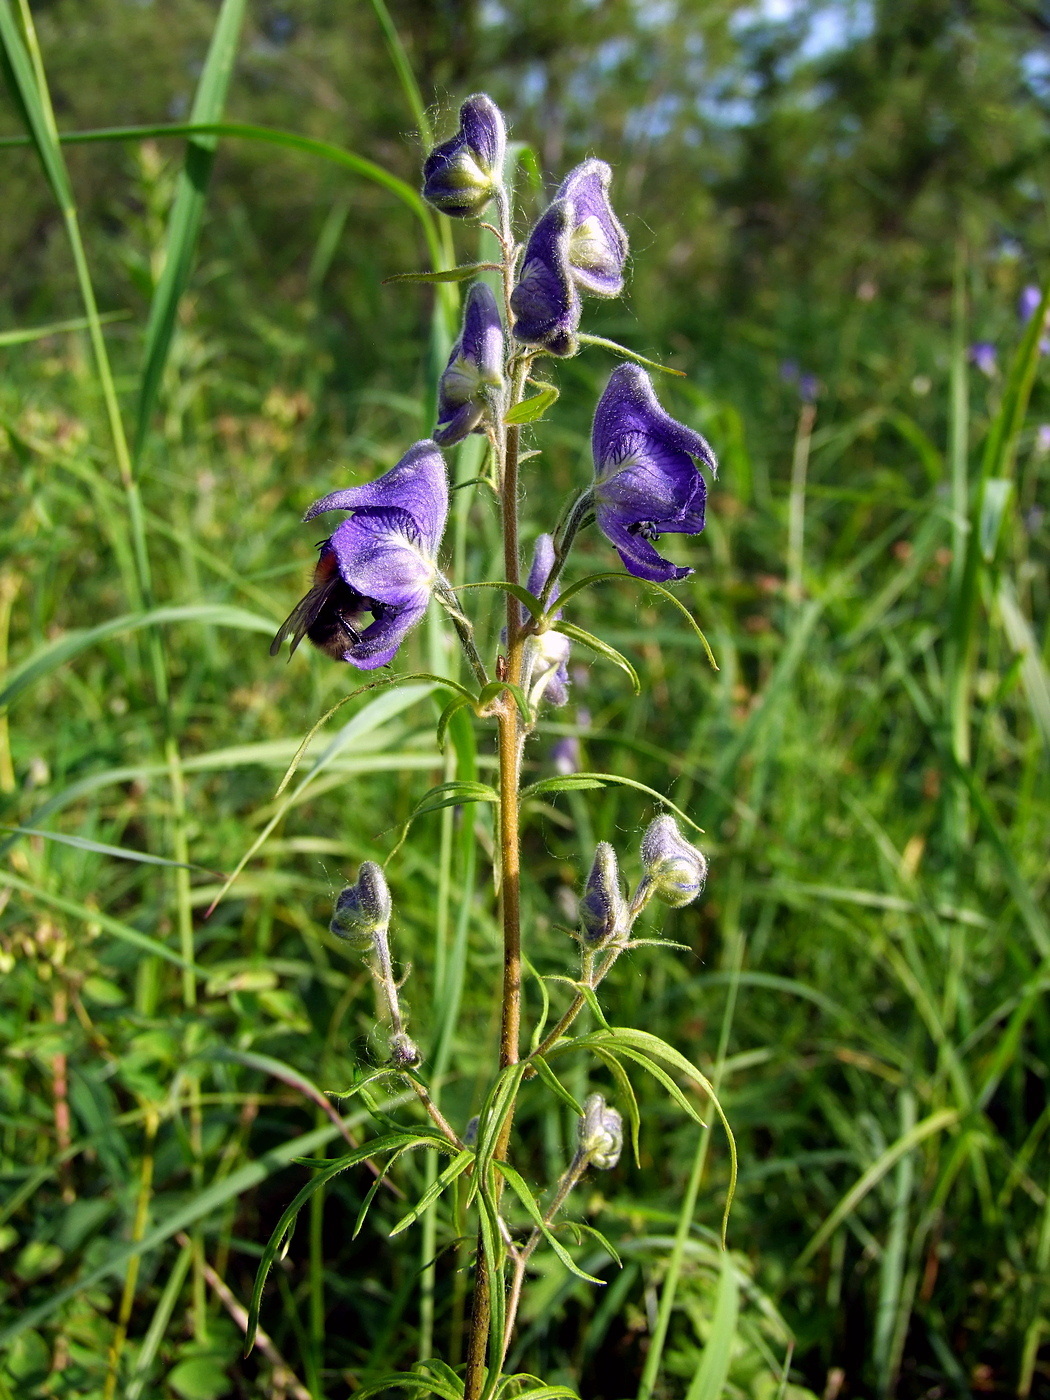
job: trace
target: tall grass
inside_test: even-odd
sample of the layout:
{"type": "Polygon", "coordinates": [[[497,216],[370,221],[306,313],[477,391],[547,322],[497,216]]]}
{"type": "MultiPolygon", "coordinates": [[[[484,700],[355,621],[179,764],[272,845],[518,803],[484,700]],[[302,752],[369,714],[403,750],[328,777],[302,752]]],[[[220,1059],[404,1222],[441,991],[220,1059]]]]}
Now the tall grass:
{"type": "MultiPolygon", "coordinates": [[[[681,391],[676,411],[731,448],[712,506],[704,563],[683,591],[715,646],[720,672],[657,600],[605,585],[588,604],[644,675],[645,702],[629,704],[622,674],[597,662],[576,680],[576,717],[544,732],[578,735],[587,761],[665,792],[707,829],[711,897],[658,928],[693,952],[641,950],[613,978],[617,1013],[660,1032],[715,1079],[741,1146],[742,1173],[724,1261],[717,1242],[728,1164],[723,1150],[641,1085],[642,1157],[580,1206],[615,1244],[623,1267],[581,1236],[579,1263],[609,1282],[591,1291],[554,1262],[533,1284],[512,1364],[576,1386],[587,1397],[819,1394],[1038,1394],[1048,1383],[1050,1199],[1046,1146],[1050,692],[1046,664],[1046,459],[1027,407],[1042,374],[1037,315],[997,384],[968,383],[969,294],[981,284],[961,251],[952,318],[913,331],[946,365],[918,422],[900,401],[845,419],[830,389],[801,417],[785,388],[759,424],[730,380],[681,391]]],[[[342,1395],[438,1346],[455,1362],[470,1243],[434,1259],[435,1220],[376,1247],[433,1178],[408,1155],[354,1237],[370,1175],[337,1176],[293,1241],[262,1308],[268,1346],[241,1361],[243,1313],[261,1244],[308,1172],[292,1162],[383,1124],[383,1101],[334,1122],[331,1105],[372,1057],[370,986],[325,929],[331,894],[360,859],[384,857],[427,786],[478,773],[473,734],[461,716],[438,753],[426,686],[357,698],[315,736],[291,786],[274,794],[305,733],[348,690],[346,673],[319,656],[275,666],[263,640],[299,592],[311,552],[294,525],[302,505],[340,480],[390,463],[424,416],[414,385],[363,384],[347,405],[318,373],[309,303],[296,341],[260,311],[257,333],[281,348],[266,382],[228,359],[187,298],[222,114],[240,6],[222,6],[165,232],[145,337],[98,314],[85,245],[27,9],[0,0],[0,32],[28,128],[61,213],[83,302],[69,327],[7,328],[0,338],[4,535],[0,599],[3,966],[1,1396],[342,1395]],[[205,918],[229,873],[266,831],[227,897],[205,918]]],[[[400,856],[399,945],[414,965],[412,1019],[455,1123],[476,1112],[481,1070],[468,1048],[483,1039],[501,952],[475,866],[492,839],[489,817],[472,808],[422,817],[400,856]]],[[[613,789],[538,802],[528,827],[530,960],[539,974],[563,971],[577,851],[639,829],[651,812],[636,792],[613,789]]],[[[605,368],[598,349],[566,370],[548,471],[561,489],[579,474],[587,408],[605,368]]],[[[521,1117],[548,1171],[562,1162],[570,1123],[523,1097],[521,1117]]],[[[497,545],[493,520],[459,491],[455,549],[488,556],[497,545]]],[[[393,219],[412,219],[414,192],[383,174],[393,219]]],[[[437,629],[414,642],[424,669],[441,643],[437,629]]],[[[451,252],[414,208],[434,260],[451,252]]],[[[366,156],[344,152],[348,176],[369,175],[366,156]]],[[[528,757],[537,778],[553,771],[540,744],[528,757]]],[[[458,479],[478,471],[464,448],[458,479]]]]}

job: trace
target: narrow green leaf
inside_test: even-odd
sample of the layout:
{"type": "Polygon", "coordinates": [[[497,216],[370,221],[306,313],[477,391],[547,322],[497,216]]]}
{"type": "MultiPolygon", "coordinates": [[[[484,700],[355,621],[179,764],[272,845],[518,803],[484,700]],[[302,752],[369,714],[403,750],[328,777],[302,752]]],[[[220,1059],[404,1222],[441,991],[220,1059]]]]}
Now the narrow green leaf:
{"type": "Polygon", "coordinates": [[[472,1149],[465,1148],[456,1156],[430,1186],[417,1203],[394,1227],[388,1234],[391,1239],[409,1228],[474,1161],[475,1155],[472,1149]]]}
{"type": "Polygon", "coordinates": [[[839,1202],[812,1237],[796,1260],[794,1270],[801,1269],[886,1174],[899,1159],[926,1138],[955,1125],[959,1119],[959,1111],[954,1109],[942,1109],[930,1115],[900,1137],[877,1158],[839,1202]]]}
{"type": "Polygon", "coordinates": [[[577,1117],[583,1117],[583,1109],[572,1095],[559,1080],[543,1056],[532,1056],[529,1060],[529,1065],[534,1068],[538,1076],[563,1104],[577,1117]]]}
{"type": "MultiPolygon", "coordinates": [[[[90,329],[91,321],[86,317],[78,317],[41,326],[16,329],[0,332],[0,349],[37,341],[58,334],[90,329]]],[[[98,324],[107,324],[128,319],[132,313],[123,311],[101,314],[98,318],[98,324]]]]}
{"type": "Polygon", "coordinates": [[[447,283],[467,280],[487,271],[501,271],[497,263],[479,262],[437,271],[407,272],[394,274],[383,279],[383,285],[403,283],[447,283]]]}
{"type": "Polygon", "coordinates": [[[703,830],[677,806],[666,797],[644,784],[616,774],[582,772],[572,775],[565,775],[541,780],[523,789],[521,793],[521,801],[538,797],[550,792],[601,787],[609,784],[629,787],[643,792],[674,813],[685,823],[699,833],[703,834],[703,830]]]}
{"type": "Polygon", "coordinates": [[[700,1365],[688,1389],[686,1400],[722,1400],[731,1362],[739,1309],[739,1290],[735,1269],[728,1253],[724,1253],[715,1299],[715,1305],[711,1329],[708,1335],[700,1365]]]}
{"type": "Polygon", "coordinates": [[[629,661],[618,651],[603,640],[571,623],[561,620],[553,623],[553,629],[574,641],[589,648],[622,669],[629,676],[635,695],[641,695],[641,684],[637,673],[629,661]]]}
{"type": "Polygon", "coordinates": [[[519,600],[534,619],[544,616],[543,610],[537,598],[522,586],[503,581],[477,581],[457,586],[456,591],[489,588],[498,589],[510,594],[519,600]]]}
{"type": "Polygon", "coordinates": [[[534,1197],[522,1178],[508,1163],[494,1160],[493,1165],[508,1183],[522,1204],[533,1223],[540,1231],[559,1259],[574,1275],[588,1282],[603,1286],[605,1281],[587,1273],[576,1264],[544,1221],[542,1212],[534,1197]]]}
{"type": "Polygon", "coordinates": [[[401,1148],[415,1146],[438,1146],[438,1139],[416,1133],[402,1132],[377,1139],[339,1158],[326,1162],[326,1166],[301,1189],[282,1215],[264,1250],[259,1264],[253,1289],[246,1329],[244,1354],[248,1355],[254,1344],[263,1289],[271,1267],[300,1210],[313,1194],[335,1176],[370,1157],[378,1156],[401,1148]]]}
{"type": "Polygon", "coordinates": [[[549,385],[537,394],[525,399],[508,410],[503,419],[504,424],[509,426],[520,425],[536,421],[541,418],[559,397],[560,392],[554,385],[549,385]]]}
{"type": "Polygon", "coordinates": [[[531,723],[533,717],[530,710],[528,700],[520,686],[511,683],[507,681],[493,681],[483,688],[478,698],[478,708],[483,709],[503,691],[511,694],[523,719],[527,723],[531,723]]]}
{"type": "Polygon", "coordinates": [[[719,670],[712,650],[703,632],[685,605],[664,585],[648,580],[639,579],[630,573],[604,572],[588,576],[573,583],[560,595],[557,605],[559,610],[564,609],[574,596],[586,588],[600,582],[615,580],[624,580],[633,581],[656,592],[675,607],[684,616],[692,630],[700,641],[710,664],[715,671],[719,670]]]}
{"type": "Polygon", "coordinates": [[[468,707],[474,710],[476,702],[471,698],[457,695],[443,709],[438,719],[435,733],[437,745],[439,749],[444,747],[448,727],[454,717],[460,710],[468,707]]]}
{"type": "Polygon", "coordinates": [[[41,889],[6,868],[0,868],[0,884],[18,890],[32,900],[58,910],[89,925],[94,925],[122,941],[137,947],[181,968],[191,969],[202,979],[207,975],[205,970],[187,961],[179,954],[153,938],[99,910],[80,903],[65,896],[41,889]]]}
{"type": "Polygon", "coordinates": [[[179,862],[140,851],[99,842],[90,839],[67,834],[25,827],[0,826],[0,830],[19,836],[33,836],[75,848],[134,862],[196,870],[212,875],[216,873],[196,864],[179,862]]]}
{"type": "MultiPolygon", "coordinates": [[[[283,147],[331,161],[381,186],[407,206],[420,222],[431,256],[436,263],[442,261],[442,248],[431,211],[415,188],[374,162],[327,142],[285,131],[244,123],[210,122],[206,123],[168,123],[101,129],[59,134],[58,139],[62,144],[89,144],[103,142],[214,136],[252,140],[283,147]]],[[[34,143],[29,137],[0,138],[0,148],[23,146],[34,143]]],[[[0,0],[0,31],[3,27],[3,10],[9,10],[9,0],[0,0]]]]}
{"type": "MultiPolygon", "coordinates": [[[[145,352],[138,393],[133,449],[134,460],[141,456],[171,346],[179,306],[190,279],[219,138],[211,135],[192,137],[187,144],[184,167],[179,177],[164,242],[164,264],[150,306],[145,335],[145,352]]],[[[213,123],[221,118],[236,57],[237,44],[247,0],[223,0],[190,112],[190,124],[213,123]]]]}
{"type": "Polygon", "coordinates": [[[178,622],[192,622],[270,634],[275,626],[272,621],[238,608],[225,605],[202,604],[155,608],[144,612],[121,615],[91,628],[72,631],[47,644],[11,670],[0,694],[0,708],[4,708],[40,678],[89,647],[111,636],[178,622]]]}
{"type": "MultiPolygon", "coordinates": [[[[336,1135],[336,1127],[327,1125],[279,1145],[192,1195],[149,1229],[141,1240],[120,1245],[101,1263],[84,1271],[73,1283],[55,1292],[35,1307],[27,1308],[0,1332],[0,1345],[4,1345],[26,1329],[36,1327],[73,1299],[105,1278],[122,1275],[130,1259],[150,1252],[188,1226],[210,1215],[293,1161],[300,1153],[323,1145],[336,1135]]],[[[391,1102],[402,1103],[415,1096],[407,1092],[391,1102]]],[[[362,1114],[352,1121],[362,1121],[366,1115],[362,1114]]]]}
{"type": "Polygon", "coordinates": [[[647,368],[678,377],[685,377],[685,372],[664,365],[639,354],[625,347],[614,341],[598,336],[582,333],[578,333],[578,339],[581,344],[599,346],[622,358],[632,361],[647,368]]]}
{"type": "Polygon", "coordinates": [[[982,557],[986,563],[990,563],[995,556],[1007,508],[1013,489],[1013,483],[1009,478],[995,477],[985,482],[981,500],[979,528],[979,541],[982,557]]]}

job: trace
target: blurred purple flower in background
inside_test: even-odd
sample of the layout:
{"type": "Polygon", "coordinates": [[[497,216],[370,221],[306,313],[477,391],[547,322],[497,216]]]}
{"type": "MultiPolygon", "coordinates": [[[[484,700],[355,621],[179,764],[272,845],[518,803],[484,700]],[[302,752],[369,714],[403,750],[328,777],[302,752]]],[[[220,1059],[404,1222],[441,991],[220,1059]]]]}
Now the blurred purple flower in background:
{"type": "Polygon", "coordinates": [[[659,406],[649,377],[641,368],[627,364],[614,370],[596,409],[592,433],[595,479],[592,489],[596,523],[616,549],[630,574],[661,583],[683,578],[693,571],[664,560],[651,544],[662,532],[696,534],[704,529],[706,484],[693,459],[699,459],[715,473],[718,462],[704,437],[674,420],[659,406]]]}
{"type": "Polygon", "coordinates": [[[1028,285],[1023,288],[1019,298],[1018,313],[1022,324],[1027,324],[1036,312],[1042,299],[1042,294],[1040,288],[1034,285],[1028,285]]]}
{"type": "Polygon", "coordinates": [[[471,286],[467,295],[460,335],[452,348],[447,365],[439,381],[437,421],[433,439],[442,446],[454,445],[473,431],[480,431],[486,405],[485,389],[501,387],[502,382],[503,346],[502,323],[494,294],[487,284],[477,281],[471,286]]]}
{"type": "Polygon", "coordinates": [[[455,135],[434,148],[426,158],[423,168],[424,183],[422,192],[425,199],[446,214],[455,217],[472,217],[480,214],[493,196],[501,179],[506,146],[506,131],[502,113],[486,94],[476,94],[466,99],[460,110],[460,126],[455,135]]]}
{"type": "Polygon", "coordinates": [[[573,735],[560,738],[552,747],[550,753],[551,761],[556,773],[563,776],[568,776],[580,771],[581,765],[581,752],[579,738],[573,735]]]}
{"type": "MultiPolygon", "coordinates": [[[[571,647],[569,639],[560,632],[549,630],[533,636],[529,639],[529,696],[534,705],[542,698],[555,707],[567,704],[569,682],[568,663],[571,647]]],[[[548,533],[537,537],[532,564],[526,586],[529,592],[538,598],[542,593],[555,561],[555,552],[552,538],[548,533]]],[[[549,605],[556,601],[560,589],[555,584],[550,596],[549,605]]]]}
{"type": "Polygon", "coordinates": [[[1036,434],[1036,446],[1038,451],[1042,454],[1050,452],[1050,422],[1039,425],[1036,434]]]}
{"type": "Polygon", "coordinates": [[[389,663],[408,632],[424,615],[437,574],[436,555],[444,531],[448,506],[448,485],[444,459],[433,440],[418,441],[390,471],[367,485],[337,491],[314,503],[303,518],[307,521],[331,509],[353,512],[321,546],[313,587],[278,631],[270,650],[275,654],[285,636],[291,636],[293,652],[304,635],[333,657],[367,670],[389,663]],[[373,622],[359,630],[368,613],[373,622]]]}
{"type": "Polygon", "coordinates": [[[976,342],[969,347],[969,359],[978,369],[989,378],[994,377],[997,372],[997,354],[995,346],[989,342],[976,342]]]}

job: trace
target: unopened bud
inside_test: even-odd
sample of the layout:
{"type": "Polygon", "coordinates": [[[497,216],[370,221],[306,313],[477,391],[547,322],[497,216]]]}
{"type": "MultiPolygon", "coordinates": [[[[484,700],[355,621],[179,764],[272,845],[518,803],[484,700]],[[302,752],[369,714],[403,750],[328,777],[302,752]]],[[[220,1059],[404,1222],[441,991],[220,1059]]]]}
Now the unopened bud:
{"type": "Polygon", "coordinates": [[[391,1036],[389,1044],[392,1065],[398,1069],[412,1069],[418,1066],[421,1060],[421,1054],[414,1041],[405,1032],[399,1032],[391,1036]]]}
{"type": "Polygon", "coordinates": [[[669,815],[661,815],[652,822],[643,836],[641,854],[646,880],[653,894],[670,907],[681,907],[693,901],[702,892],[707,874],[707,862],[702,852],[683,838],[674,819],[669,815]]]}
{"type": "Polygon", "coordinates": [[[580,1153],[587,1158],[589,1165],[601,1170],[607,1170],[616,1166],[622,1150],[623,1140],[623,1123],[620,1113],[606,1104],[603,1095],[596,1093],[589,1096],[584,1103],[584,1112],[578,1123],[578,1144],[580,1153]]]}
{"type": "Polygon", "coordinates": [[[470,1147],[476,1146],[478,1138],[480,1123],[480,1115],[473,1115],[468,1121],[463,1133],[463,1142],[465,1146],[470,1147]]]}
{"type": "Polygon", "coordinates": [[[625,932],[627,924],[627,910],[622,891],[616,853],[608,842],[600,842],[597,846],[591,869],[579,907],[579,917],[586,943],[592,947],[601,946],[625,932]]]}
{"type": "Polygon", "coordinates": [[[501,178],[506,145],[505,123],[499,108],[484,94],[475,94],[465,101],[460,110],[460,125],[454,136],[434,148],[427,157],[423,169],[423,196],[430,203],[452,217],[472,217],[480,214],[493,196],[501,178]]]}
{"type": "Polygon", "coordinates": [[[361,866],[357,882],[343,889],[337,898],[332,919],[329,926],[331,932],[362,952],[374,946],[375,935],[389,923],[392,905],[389,890],[381,867],[374,862],[366,861],[361,866]]]}

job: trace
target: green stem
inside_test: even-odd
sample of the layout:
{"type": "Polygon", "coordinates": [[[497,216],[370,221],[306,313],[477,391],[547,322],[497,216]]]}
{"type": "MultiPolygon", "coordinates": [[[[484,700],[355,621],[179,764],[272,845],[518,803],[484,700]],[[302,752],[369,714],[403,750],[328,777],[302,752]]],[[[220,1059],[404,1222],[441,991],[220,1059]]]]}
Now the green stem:
{"type": "MultiPolygon", "coordinates": [[[[699,1189],[705,1168],[711,1135],[709,1123],[702,1130],[681,1206],[673,1245],[661,1293],[657,1316],[636,1400],[650,1400],[657,1380],[685,1253],[685,1247],[691,1231],[699,1189]]],[[[720,1091],[735,1011],[744,946],[744,939],[737,923],[740,883],[739,876],[731,885],[734,907],[727,915],[727,931],[732,937],[729,989],[721,1027],[716,1064],[711,1077],[714,1095],[720,1091]]]]}
{"type": "MultiPolygon", "coordinates": [[[[518,1063],[521,1014],[521,946],[519,793],[521,760],[525,734],[517,705],[508,693],[501,695],[497,721],[500,802],[498,841],[501,917],[504,943],[499,1069],[518,1063]]],[[[519,426],[496,426],[505,580],[516,585],[520,578],[518,503],[519,426]]],[[[490,1287],[502,1284],[491,1279],[480,1230],[464,1380],[464,1400],[479,1400],[485,1387],[491,1316],[490,1287]]],[[[507,651],[502,678],[517,686],[521,683],[524,637],[518,600],[507,593],[507,651]]],[[[500,193],[499,204],[503,243],[503,285],[509,313],[509,291],[513,276],[514,253],[509,234],[509,205],[505,191],[500,193]]],[[[515,362],[507,405],[513,408],[523,396],[529,361],[523,358],[515,362]]],[[[495,1146],[495,1157],[506,1158],[515,1112],[512,1105],[495,1146]]],[[[497,1207],[503,1178],[498,1178],[495,1187],[497,1207]]]]}

